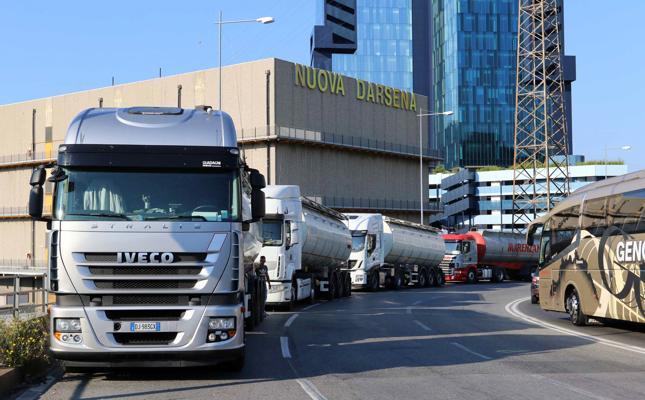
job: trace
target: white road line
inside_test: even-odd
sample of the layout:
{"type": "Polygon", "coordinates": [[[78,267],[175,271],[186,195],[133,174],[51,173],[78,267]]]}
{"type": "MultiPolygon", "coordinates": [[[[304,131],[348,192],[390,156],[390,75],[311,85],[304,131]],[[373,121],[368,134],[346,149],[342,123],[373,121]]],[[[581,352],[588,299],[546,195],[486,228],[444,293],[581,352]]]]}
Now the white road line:
{"type": "Polygon", "coordinates": [[[476,352],[459,343],[455,342],[451,342],[451,344],[469,353],[477,356],[483,359],[487,360],[491,360],[492,358],[476,352]]]}
{"type": "Polygon", "coordinates": [[[586,340],[602,344],[623,350],[645,355],[645,348],[637,346],[625,344],[604,338],[596,337],[592,335],[582,333],[569,329],[561,327],[555,325],[527,315],[519,311],[518,307],[520,303],[530,300],[529,296],[524,298],[517,299],[505,305],[505,310],[510,314],[525,321],[554,331],[573,336],[586,340]]]}
{"type": "Polygon", "coordinates": [[[432,331],[432,329],[426,325],[421,322],[417,320],[413,320],[413,322],[417,324],[418,326],[427,331],[432,331]]]}
{"type": "Polygon", "coordinates": [[[327,400],[326,398],[309,380],[303,378],[295,380],[297,381],[297,382],[301,387],[309,396],[312,400],[327,400]]]}
{"type": "Polygon", "coordinates": [[[296,314],[298,313],[294,314],[290,317],[288,319],[285,323],[284,326],[286,328],[290,327],[293,322],[299,315],[300,314],[296,314]]]}
{"type": "Polygon", "coordinates": [[[316,303],[312,304],[308,306],[303,308],[303,309],[301,310],[306,311],[310,309],[320,305],[322,303],[316,303]]]}
{"type": "Polygon", "coordinates": [[[284,337],[280,337],[280,341],[282,354],[283,358],[291,358],[291,355],[289,349],[288,337],[282,336],[284,337]]]}

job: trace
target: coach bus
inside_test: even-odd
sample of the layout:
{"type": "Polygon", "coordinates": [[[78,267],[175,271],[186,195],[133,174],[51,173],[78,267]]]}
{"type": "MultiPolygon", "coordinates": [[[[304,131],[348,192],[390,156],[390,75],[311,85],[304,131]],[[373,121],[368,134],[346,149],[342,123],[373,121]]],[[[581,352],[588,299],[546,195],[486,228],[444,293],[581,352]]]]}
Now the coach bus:
{"type": "Polygon", "coordinates": [[[547,214],[533,221],[527,231],[527,242],[532,245],[534,240],[540,242],[539,273],[540,280],[539,293],[540,304],[543,309],[568,313],[573,325],[586,325],[590,317],[598,321],[617,320],[645,323],[644,299],[645,295],[645,169],[637,172],[597,182],[583,187],[558,204],[547,214]]]}

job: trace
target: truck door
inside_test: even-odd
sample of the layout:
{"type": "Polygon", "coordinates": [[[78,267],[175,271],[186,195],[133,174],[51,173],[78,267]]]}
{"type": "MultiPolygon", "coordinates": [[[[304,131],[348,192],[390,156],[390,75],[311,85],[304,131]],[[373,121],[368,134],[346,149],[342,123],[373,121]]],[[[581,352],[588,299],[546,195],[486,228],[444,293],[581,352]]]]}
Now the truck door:
{"type": "Polygon", "coordinates": [[[464,266],[472,265],[477,263],[476,244],[472,241],[462,241],[462,252],[464,259],[464,266]]]}

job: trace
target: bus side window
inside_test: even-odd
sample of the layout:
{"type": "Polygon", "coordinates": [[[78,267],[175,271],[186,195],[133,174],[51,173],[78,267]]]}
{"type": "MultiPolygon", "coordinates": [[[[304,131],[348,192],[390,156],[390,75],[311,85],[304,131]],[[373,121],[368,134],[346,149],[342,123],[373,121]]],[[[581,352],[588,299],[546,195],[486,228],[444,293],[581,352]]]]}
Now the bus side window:
{"type": "Polygon", "coordinates": [[[608,200],[607,208],[608,214],[607,223],[621,229],[624,233],[633,234],[643,232],[645,227],[642,222],[645,212],[645,190],[636,191],[612,196],[608,200]]]}
{"type": "Polygon", "coordinates": [[[541,246],[541,256],[543,262],[547,262],[559,255],[564,250],[571,245],[576,235],[578,228],[578,224],[580,212],[580,207],[577,205],[556,213],[549,221],[548,230],[545,224],[545,229],[541,246]]]}

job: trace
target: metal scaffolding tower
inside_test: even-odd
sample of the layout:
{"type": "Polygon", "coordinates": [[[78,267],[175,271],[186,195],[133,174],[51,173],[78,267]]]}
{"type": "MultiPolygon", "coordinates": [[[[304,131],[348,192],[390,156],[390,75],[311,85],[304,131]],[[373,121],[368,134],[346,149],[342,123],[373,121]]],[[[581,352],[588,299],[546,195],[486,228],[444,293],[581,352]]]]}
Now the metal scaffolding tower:
{"type": "Polygon", "coordinates": [[[518,33],[516,85],[515,136],[513,193],[513,228],[518,231],[523,231],[528,223],[544,212],[548,211],[560,200],[569,194],[569,184],[566,116],[564,106],[564,86],[562,68],[563,48],[561,34],[562,29],[561,0],[519,0],[518,19],[518,33]]]}

